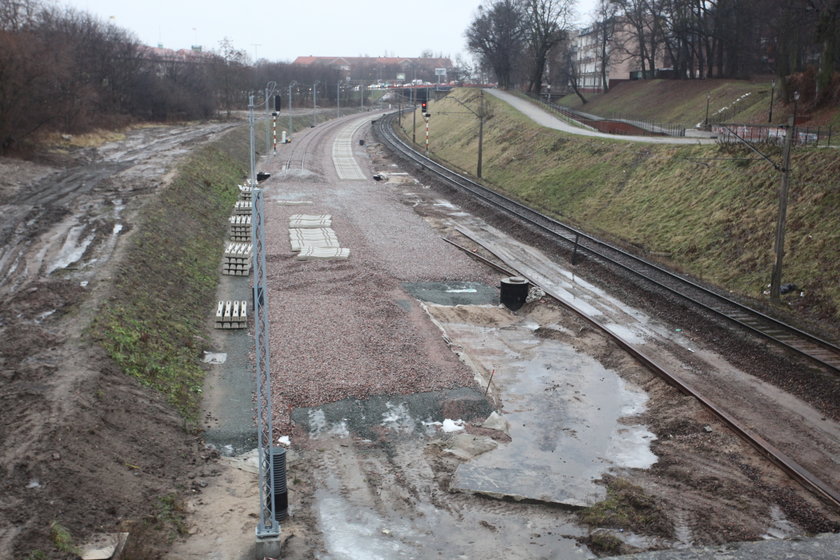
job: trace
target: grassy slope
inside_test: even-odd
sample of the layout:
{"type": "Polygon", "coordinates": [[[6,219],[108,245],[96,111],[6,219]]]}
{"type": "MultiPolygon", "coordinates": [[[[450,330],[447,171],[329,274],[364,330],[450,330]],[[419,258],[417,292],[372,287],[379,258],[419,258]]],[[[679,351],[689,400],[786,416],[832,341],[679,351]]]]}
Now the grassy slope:
{"type": "MultiPolygon", "coordinates": [[[[704,120],[708,94],[710,116],[725,108],[734,106],[736,111],[729,120],[737,122],[747,122],[766,123],[768,118],[771,90],[769,81],[764,82],[725,80],[647,80],[620,83],[607,95],[584,95],[589,103],[583,104],[578,97],[573,95],[563,98],[559,103],[601,116],[617,115],[636,119],[693,126],[704,120]]],[[[774,99],[774,122],[783,123],[787,114],[779,100],[780,93],[778,87],[774,99]]]]}
{"type": "Polygon", "coordinates": [[[96,337],[125,372],[160,392],[188,419],[194,420],[200,404],[204,372],[199,359],[208,317],[212,312],[228,218],[238,195],[237,185],[245,174],[247,151],[246,131],[239,128],[213,144],[197,149],[181,167],[172,183],[164,188],[142,209],[114,285],[113,295],[103,307],[94,329],[96,337]]]}
{"type": "MultiPolygon", "coordinates": [[[[489,183],[542,210],[594,232],[635,245],[656,254],[668,254],[668,264],[742,295],[759,298],[763,287],[768,284],[774,257],[773,246],[777,209],[778,172],[744,148],[725,146],[657,146],[610,140],[584,139],[540,127],[489,95],[484,97],[492,114],[485,123],[484,176],[489,183]]],[[[787,300],[817,317],[838,322],[840,302],[840,190],[835,179],[840,175],[840,154],[835,149],[796,149],[793,161],[794,170],[788,214],[787,247],[783,282],[793,282],[806,291],[807,297],[787,300]]],[[[463,169],[474,171],[477,149],[477,121],[452,100],[443,99],[432,106],[432,149],[435,154],[463,169]]],[[[454,94],[471,107],[478,107],[477,90],[457,90],[454,94]]],[[[407,129],[411,124],[410,115],[403,120],[407,129]]],[[[779,162],[778,150],[772,156],[779,162]]]]}

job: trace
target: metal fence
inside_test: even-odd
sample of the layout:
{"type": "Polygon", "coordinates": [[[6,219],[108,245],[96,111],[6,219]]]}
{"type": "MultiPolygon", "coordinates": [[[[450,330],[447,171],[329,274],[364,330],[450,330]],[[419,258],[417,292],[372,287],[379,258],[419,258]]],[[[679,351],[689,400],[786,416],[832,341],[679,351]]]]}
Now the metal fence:
{"type": "MultiPolygon", "coordinates": [[[[717,135],[718,142],[723,143],[739,142],[738,138],[754,143],[776,144],[781,145],[784,141],[788,132],[787,126],[771,125],[736,124],[726,124],[712,125],[712,132],[717,135]]],[[[832,127],[802,127],[798,126],[794,128],[795,133],[793,140],[796,145],[805,146],[830,146],[832,141],[832,127]]]]}

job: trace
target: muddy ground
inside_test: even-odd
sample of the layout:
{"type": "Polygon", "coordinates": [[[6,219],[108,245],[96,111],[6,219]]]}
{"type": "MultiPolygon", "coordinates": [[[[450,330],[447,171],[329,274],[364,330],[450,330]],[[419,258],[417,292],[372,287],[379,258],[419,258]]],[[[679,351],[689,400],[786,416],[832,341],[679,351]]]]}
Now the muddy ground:
{"type": "Polygon", "coordinates": [[[0,504],[0,558],[66,557],[55,549],[60,526],[77,539],[95,532],[138,531],[147,517],[166,514],[177,491],[188,489],[195,472],[210,458],[198,436],[185,432],[183,419],[153,393],[116,369],[100,348],[91,345],[85,331],[110,288],[109,278],[120,259],[121,241],[132,232],[134,216],[145,200],[166,184],[175,165],[196,145],[212,139],[232,124],[213,124],[187,127],[145,127],[126,132],[124,138],[97,148],[58,145],[32,162],[0,158],[0,376],[0,466],[3,470],[0,504]]]}

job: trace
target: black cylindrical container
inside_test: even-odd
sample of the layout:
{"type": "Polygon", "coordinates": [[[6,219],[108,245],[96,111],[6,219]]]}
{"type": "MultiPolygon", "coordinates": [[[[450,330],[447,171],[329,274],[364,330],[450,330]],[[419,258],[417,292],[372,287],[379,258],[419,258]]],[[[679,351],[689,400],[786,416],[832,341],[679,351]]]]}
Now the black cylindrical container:
{"type": "Polygon", "coordinates": [[[500,294],[500,302],[511,310],[516,311],[524,305],[529,291],[529,283],[524,277],[516,276],[501,279],[500,294]]]}

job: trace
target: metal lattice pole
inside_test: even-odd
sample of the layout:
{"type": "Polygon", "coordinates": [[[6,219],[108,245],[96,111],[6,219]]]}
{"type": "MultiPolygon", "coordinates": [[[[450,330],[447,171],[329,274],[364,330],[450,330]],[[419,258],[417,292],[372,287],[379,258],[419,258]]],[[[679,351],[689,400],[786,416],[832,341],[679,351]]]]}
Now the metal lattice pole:
{"type": "Polygon", "coordinates": [[[249,95],[249,113],[248,117],[249,121],[249,139],[250,161],[250,167],[249,186],[253,188],[257,185],[256,176],[255,129],[254,100],[254,95],[249,95]]]}
{"type": "Polygon", "coordinates": [[[259,478],[260,496],[259,523],[256,532],[258,538],[270,538],[280,536],[280,527],[276,519],[274,491],[275,487],[271,453],[272,441],[272,418],[269,339],[268,298],[266,287],[265,256],[264,206],[262,189],[252,188],[252,233],[254,270],[253,291],[255,326],[255,342],[257,397],[257,419],[259,462],[259,478]]]}

